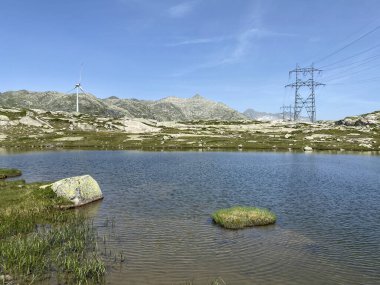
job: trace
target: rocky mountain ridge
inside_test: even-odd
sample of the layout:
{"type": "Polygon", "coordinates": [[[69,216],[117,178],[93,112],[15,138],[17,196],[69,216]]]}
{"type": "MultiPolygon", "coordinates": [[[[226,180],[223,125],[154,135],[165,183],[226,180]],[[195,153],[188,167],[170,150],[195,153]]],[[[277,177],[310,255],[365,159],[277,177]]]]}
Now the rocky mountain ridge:
{"type": "MultiPolygon", "coordinates": [[[[215,120],[236,120],[247,119],[244,115],[222,103],[212,101],[198,95],[188,98],[168,97],[155,101],[132,99],[120,99],[114,96],[105,99],[101,99],[89,94],[80,94],[80,111],[87,114],[101,116],[119,117],[140,118],[151,119],[161,121],[215,120]]],[[[75,110],[76,102],[76,94],[66,94],[53,91],[41,92],[31,92],[24,89],[19,91],[11,91],[0,93],[0,106],[11,108],[36,109],[40,109],[48,111],[58,111],[71,112],[75,110]]]]}

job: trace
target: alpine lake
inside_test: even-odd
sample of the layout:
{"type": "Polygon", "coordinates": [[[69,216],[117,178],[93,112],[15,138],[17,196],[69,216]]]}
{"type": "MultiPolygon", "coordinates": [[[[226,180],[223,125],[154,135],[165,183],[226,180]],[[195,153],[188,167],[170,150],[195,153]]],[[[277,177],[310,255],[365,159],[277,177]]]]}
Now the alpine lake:
{"type": "Polygon", "coordinates": [[[0,167],[21,169],[23,174],[20,178],[28,182],[41,181],[53,181],[68,177],[89,174],[98,181],[105,199],[77,209],[91,217],[96,228],[99,241],[103,245],[99,250],[107,269],[105,284],[293,284],[380,284],[380,155],[305,153],[254,152],[151,152],[129,151],[60,151],[48,152],[0,153],[0,167]],[[235,230],[227,230],[213,223],[210,215],[216,210],[236,205],[267,207],[277,215],[277,222],[273,225],[235,230]],[[113,262],[121,254],[126,258],[124,262],[113,262]]]}

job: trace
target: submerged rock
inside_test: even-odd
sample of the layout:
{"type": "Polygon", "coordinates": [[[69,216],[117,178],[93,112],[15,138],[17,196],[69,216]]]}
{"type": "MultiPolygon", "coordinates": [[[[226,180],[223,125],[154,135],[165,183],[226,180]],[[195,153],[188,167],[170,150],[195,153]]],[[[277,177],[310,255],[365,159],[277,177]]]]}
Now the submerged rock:
{"type": "Polygon", "coordinates": [[[60,197],[64,197],[73,202],[76,207],[98,200],[102,199],[103,195],[101,190],[97,182],[89,175],[83,175],[85,176],[80,176],[63,179],[56,182],[50,185],[53,191],[60,197]]]}

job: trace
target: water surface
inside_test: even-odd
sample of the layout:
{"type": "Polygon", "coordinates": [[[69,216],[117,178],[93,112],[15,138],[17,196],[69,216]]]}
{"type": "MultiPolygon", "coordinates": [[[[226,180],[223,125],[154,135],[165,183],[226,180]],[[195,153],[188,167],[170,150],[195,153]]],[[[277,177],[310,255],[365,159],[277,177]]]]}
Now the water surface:
{"type": "Polygon", "coordinates": [[[228,284],[380,284],[380,156],[276,153],[233,153],[161,152],[93,151],[74,151],[70,152],[60,152],[9,154],[0,154],[0,167],[22,168],[26,181],[54,180],[75,175],[90,174],[99,182],[105,197],[102,202],[87,208],[94,212],[97,225],[102,226],[107,218],[114,218],[116,222],[114,232],[100,226],[100,235],[106,236],[108,249],[114,254],[123,251],[127,261],[120,265],[110,264],[107,284],[182,284],[186,281],[191,281],[195,284],[207,284],[216,277],[221,277],[228,284]],[[238,204],[268,207],[278,215],[278,221],[275,225],[235,231],[222,229],[211,222],[210,213],[217,209],[238,204]]]}

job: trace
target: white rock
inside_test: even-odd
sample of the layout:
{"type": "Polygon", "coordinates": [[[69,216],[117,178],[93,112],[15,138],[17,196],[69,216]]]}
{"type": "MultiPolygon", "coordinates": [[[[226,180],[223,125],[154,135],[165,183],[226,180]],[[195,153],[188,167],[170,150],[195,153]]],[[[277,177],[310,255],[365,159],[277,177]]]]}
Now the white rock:
{"type": "Polygon", "coordinates": [[[367,148],[372,148],[372,145],[370,144],[361,143],[360,145],[359,143],[359,146],[367,148]]]}
{"type": "Polygon", "coordinates": [[[80,206],[103,198],[102,192],[97,182],[89,175],[83,175],[85,176],[80,176],[63,179],[56,182],[50,185],[52,189],[59,197],[63,197],[73,202],[75,206],[80,206]]]}
{"type": "Polygon", "coordinates": [[[19,121],[21,124],[29,126],[38,127],[42,127],[43,125],[42,123],[36,120],[35,120],[28,116],[24,116],[26,117],[22,117],[19,121]]]}
{"type": "Polygon", "coordinates": [[[32,109],[30,110],[38,114],[46,114],[47,112],[47,111],[40,109],[32,109]]]}
{"type": "Polygon", "coordinates": [[[9,118],[8,117],[4,115],[0,115],[0,121],[9,121],[9,118]]]}
{"type": "Polygon", "coordinates": [[[62,138],[57,138],[53,140],[56,141],[60,141],[58,142],[65,141],[78,141],[83,140],[83,137],[60,137],[62,138]]]}
{"type": "Polygon", "coordinates": [[[78,129],[84,131],[93,131],[97,128],[95,127],[94,126],[87,123],[78,123],[74,124],[74,126],[77,130],[78,129]]]}
{"type": "Polygon", "coordinates": [[[20,124],[19,120],[13,120],[8,123],[12,126],[16,126],[20,124]]]}
{"type": "Polygon", "coordinates": [[[302,149],[306,152],[308,152],[313,151],[312,147],[306,146],[302,149]]]}
{"type": "Polygon", "coordinates": [[[10,122],[9,118],[8,117],[4,115],[0,115],[0,126],[5,126],[9,124],[10,122]]]}
{"type": "Polygon", "coordinates": [[[113,122],[116,123],[118,123],[122,125],[125,132],[130,133],[149,133],[158,132],[162,129],[161,128],[150,126],[140,121],[136,120],[132,120],[128,118],[124,118],[113,122]]]}

